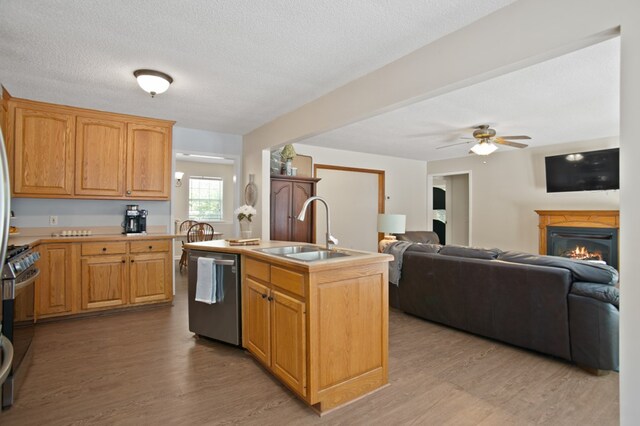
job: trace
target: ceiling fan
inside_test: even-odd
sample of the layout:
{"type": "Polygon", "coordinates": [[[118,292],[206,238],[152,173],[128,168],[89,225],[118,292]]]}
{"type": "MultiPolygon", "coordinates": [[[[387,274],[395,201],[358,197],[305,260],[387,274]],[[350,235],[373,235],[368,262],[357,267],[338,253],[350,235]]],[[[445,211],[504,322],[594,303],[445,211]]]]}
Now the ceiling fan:
{"type": "Polygon", "coordinates": [[[485,155],[489,155],[499,148],[495,144],[511,146],[517,148],[524,148],[528,146],[527,144],[516,142],[513,140],[527,140],[532,138],[526,135],[508,136],[496,136],[496,131],[488,125],[484,124],[475,127],[473,133],[473,138],[462,138],[465,139],[469,139],[469,141],[456,143],[435,148],[438,149],[447,148],[458,145],[470,143],[472,141],[477,141],[477,143],[473,146],[469,152],[470,154],[485,155]]]}

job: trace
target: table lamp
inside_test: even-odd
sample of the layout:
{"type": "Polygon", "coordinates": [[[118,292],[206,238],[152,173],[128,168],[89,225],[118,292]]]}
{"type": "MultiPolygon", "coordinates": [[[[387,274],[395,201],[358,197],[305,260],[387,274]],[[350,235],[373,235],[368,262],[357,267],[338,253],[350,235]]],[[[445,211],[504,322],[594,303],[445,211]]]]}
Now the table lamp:
{"type": "Polygon", "coordinates": [[[399,214],[378,214],[377,221],[377,231],[385,234],[384,238],[379,243],[379,252],[383,252],[384,248],[389,244],[396,241],[396,237],[388,234],[400,233],[401,234],[405,232],[406,220],[406,216],[399,214]]]}

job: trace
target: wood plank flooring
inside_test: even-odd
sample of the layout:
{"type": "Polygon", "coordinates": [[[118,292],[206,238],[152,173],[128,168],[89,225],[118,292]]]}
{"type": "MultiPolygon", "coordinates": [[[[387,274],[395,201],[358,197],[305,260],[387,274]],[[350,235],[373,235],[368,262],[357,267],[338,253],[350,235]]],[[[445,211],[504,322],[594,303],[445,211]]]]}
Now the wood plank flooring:
{"type": "Polygon", "coordinates": [[[187,326],[186,279],[178,274],[175,306],[98,317],[39,324],[35,333],[33,362],[14,407],[0,414],[0,425],[137,425],[150,424],[173,425],[286,425],[500,425],[504,424],[587,425],[618,425],[618,373],[600,377],[593,376],[566,362],[506,345],[434,324],[394,311],[390,312],[390,385],[370,396],[320,418],[269,375],[244,351],[227,345],[193,337],[187,326]]]}

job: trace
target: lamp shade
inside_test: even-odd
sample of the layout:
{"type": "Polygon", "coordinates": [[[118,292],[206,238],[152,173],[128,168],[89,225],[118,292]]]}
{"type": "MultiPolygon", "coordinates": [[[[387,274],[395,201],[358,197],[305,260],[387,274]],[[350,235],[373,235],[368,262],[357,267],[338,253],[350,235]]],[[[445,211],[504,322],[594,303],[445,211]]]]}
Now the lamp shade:
{"type": "Polygon", "coordinates": [[[175,179],[180,180],[183,178],[184,174],[184,172],[176,171],[175,174],[175,179]]]}
{"type": "Polygon", "coordinates": [[[387,233],[399,233],[401,234],[405,232],[406,222],[406,216],[399,214],[378,214],[377,221],[377,228],[378,232],[387,233]]]}
{"type": "Polygon", "coordinates": [[[494,143],[490,142],[481,141],[475,145],[471,148],[471,151],[478,155],[486,156],[492,153],[496,150],[497,150],[497,146],[494,143]]]}
{"type": "Polygon", "coordinates": [[[174,80],[168,75],[159,71],[144,69],[134,71],[134,74],[140,87],[147,92],[153,97],[157,94],[160,94],[166,91],[174,80]]]}

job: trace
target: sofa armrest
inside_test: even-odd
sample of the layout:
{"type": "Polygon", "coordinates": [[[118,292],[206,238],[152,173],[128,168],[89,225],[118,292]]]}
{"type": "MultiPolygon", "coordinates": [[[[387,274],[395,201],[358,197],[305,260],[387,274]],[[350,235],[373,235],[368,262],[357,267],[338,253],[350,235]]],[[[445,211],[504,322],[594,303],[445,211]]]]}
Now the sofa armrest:
{"type": "Polygon", "coordinates": [[[590,298],[614,305],[615,307],[619,307],[619,289],[607,284],[603,284],[583,282],[574,282],[571,289],[570,293],[590,298]]]}
{"type": "Polygon", "coordinates": [[[576,294],[572,292],[568,295],[569,309],[569,317],[571,348],[571,359],[580,366],[601,370],[619,370],[619,311],[613,304],[590,297],[576,294]]]}

